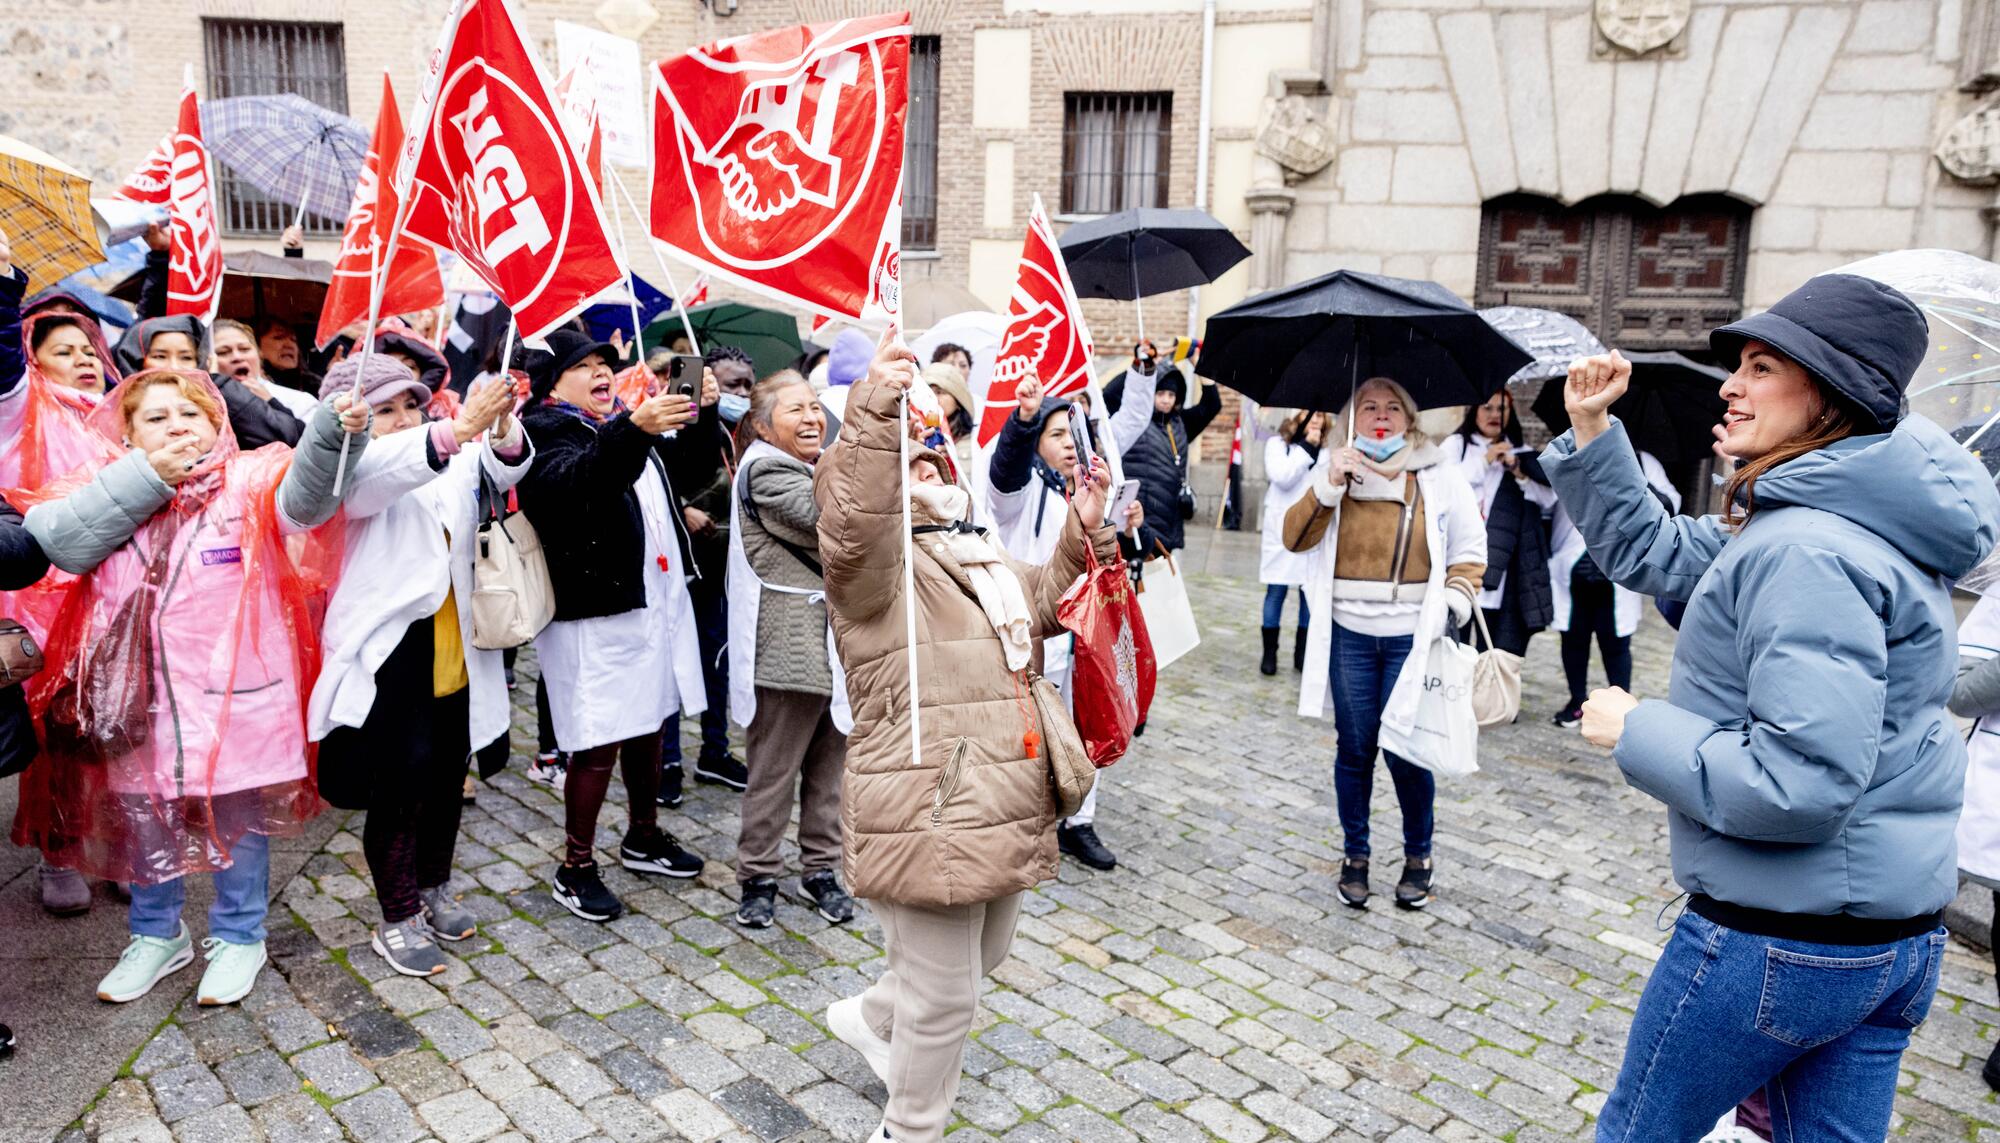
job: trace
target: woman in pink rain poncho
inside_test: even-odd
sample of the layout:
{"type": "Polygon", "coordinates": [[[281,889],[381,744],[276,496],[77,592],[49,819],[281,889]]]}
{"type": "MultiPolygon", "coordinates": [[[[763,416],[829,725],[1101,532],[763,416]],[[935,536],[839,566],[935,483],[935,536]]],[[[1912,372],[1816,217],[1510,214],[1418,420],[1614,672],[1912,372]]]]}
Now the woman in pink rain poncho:
{"type": "MultiPolygon", "coordinates": [[[[112,355],[95,318],[65,295],[53,294],[24,307],[23,298],[30,284],[25,273],[12,265],[10,244],[0,232],[0,490],[35,487],[96,457],[101,442],[84,427],[83,419],[117,380],[112,355]]],[[[73,577],[56,570],[20,591],[0,593],[0,614],[20,621],[38,639],[44,639],[55,609],[73,577]]],[[[92,898],[89,882],[78,872],[43,862],[38,871],[38,893],[45,910],[61,917],[88,911],[92,898]]]]}
{"type": "Polygon", "coordinates": [[[48,667],[30,683],[30,704],[43,721],[45,757],[25,775],[14,841],[40,846],[53,863],[132,883],[131,943],[98,990],[105,1001],[131,1001],[192,960],[194,951],[181,915],[184,875],[211,872],[216,882],[199,1000],[205,1004],[232,1003],[248,993],[264,960],[263,923],[268,907],[269,836],[293,832],[319,808],[302,711],[318,665],[317,635],[307,606],[325,591],[338,554],[328,535],[286,539],[328,521],[337,512],[336,473],[345,433],[350,467],[365,450],[368,409],[341,395],[320,404],[296,449],[274,444],[247,454],[238,449],[220,393],[205,372],[146,368],[122,382],[86,420],[109,458],[17,498],[28,510],[25,523],[54,565],[78,577],[53,620],[46,642],[48,667]]]}

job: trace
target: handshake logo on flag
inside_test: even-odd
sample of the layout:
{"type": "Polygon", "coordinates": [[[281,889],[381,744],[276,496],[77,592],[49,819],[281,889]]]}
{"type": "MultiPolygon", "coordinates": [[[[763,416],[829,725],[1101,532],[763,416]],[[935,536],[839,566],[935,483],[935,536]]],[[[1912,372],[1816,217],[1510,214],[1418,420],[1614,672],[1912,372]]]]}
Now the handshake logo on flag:
{"type": "MultiPolygon", "coordinates": [[[[759,222],[783,214],[803,201],[828,211],[837,210],[843,160],[833,149],[835,120],[843,96],[855,83],[861,71],[860,54],[850,49],[825,58],[805,69],[802,82],[784,82],[755,86],[743,94],[736,120],[714,148],[697,145],[696,160],[716,169],[729,207],[745,217],[759,222]]],[[[692,134],[692,125],[682,116],[681,126],[692,134]]]]}
{"type": "Polygon", "coordinates": [[[656,64],[652,233],[668,247],[702,267],[823,314],[865,319],[893,319],[899,310],[898,258],[903,127],[907,104],[908,14],[896,13],[765,32],[708,45],[656,64]]]}

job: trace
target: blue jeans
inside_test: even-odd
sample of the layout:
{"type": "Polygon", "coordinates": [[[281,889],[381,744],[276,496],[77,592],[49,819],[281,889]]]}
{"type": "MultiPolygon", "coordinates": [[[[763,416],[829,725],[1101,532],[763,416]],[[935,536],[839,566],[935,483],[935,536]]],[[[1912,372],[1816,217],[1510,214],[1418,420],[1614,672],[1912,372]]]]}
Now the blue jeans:
{"type": "MultiPolygon", "coordinates": [[[[1262,627],[1273,628],[1281,626],[1283,607],[1288,588],[1285,584],[1268,584],[1266,588],[1262,614],[1262,627]]],[[[1298,589],[1298,612],[1296,626],[1303,631],[1309,626],[1309,610],[1305,588],[1301,585],[1298,589]]]]}
{"type": "MultiPolygon", "coordinates": [[[[1334,779],[1337,811],[1344,835],[1344,852],[1348,858],[1369,858],[1369,815],[1380,719],[1399,672],[1413,645],[1413,636],[1377,637],[1352,632],[1336,623],[1332,625],[1331,679],[1337,741],[1334,779]]],[[[1431,855],[1434,823],[1435,782],[1430,771],[1383,751],[1402,814],[1405,857],[1424,858],[1431,855]]]]}
{"type": "MultiPolygon", "coordinates": [[[[728,626],[726,596],[721,592],[697,588],[690,592],[697,629],[702,665],[706,707],[700,718],[702,734],[701,757],[715,759],[728,755],[728,671],[727,652],[728,626]]],[[[662,736],[662,765],[669,768],[682,766],[679,711],[665,720],[662,736]]]]}
{"type": "MultiPolygon", "coordinates": [[[[265,835],[246,833],[231,848],[232,865],[211,875],[216,897],[209,910],[208,935],[235,944],[253,944],[266,939],[265,921],[269,907],[270,841],[265,835]]],[[[185,896],[185,876],[157,885],[132,884],[128,926],[131,934],[171,939],[179,935],[185,896]]]]}
{"type": "Polygon", "coordinates": [[[1682,914],[1642,996],[1628,1036],[1623,1067],[1596,1126],[1598,1141],[1697,1140],[1724,1114],[1761,1087],[1767,1092],[1775,1140],[1780,1141],[1880,1141],[1889,1127],[1901,1056],[1913,1030],[1926,1018],[1937,985],[1947,935],[1942,929],[1887,945],[1826,945],[1764,937],[1727,928],[1690,911],[1682,914]]]}

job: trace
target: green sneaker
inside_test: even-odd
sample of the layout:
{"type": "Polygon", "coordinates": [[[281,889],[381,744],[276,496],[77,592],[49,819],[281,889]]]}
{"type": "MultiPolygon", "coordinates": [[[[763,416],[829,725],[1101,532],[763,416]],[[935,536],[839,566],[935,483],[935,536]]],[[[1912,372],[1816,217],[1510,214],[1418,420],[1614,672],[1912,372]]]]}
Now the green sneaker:
{"type": "Polygon", "coordinates": [[[261,941],[251,944],[236,944],[212,937],[202,941],[208,963],[197,991],[198,1003],[203,1006],[216,1006],[236,1003],[248,995],[254,986],[258,973],[266,962],[265,944],[261,941]]]}
{"type": "Polygon", "coordinates": [[[128,1002],[146,995],[160,980],[191,963],[193,958],[192,943],[186,928],[183,924],[176,938],[159,938],[134,934],[113,970],[99,984],[97,994],[101,1000],[118,1003],[128,1002]]]}

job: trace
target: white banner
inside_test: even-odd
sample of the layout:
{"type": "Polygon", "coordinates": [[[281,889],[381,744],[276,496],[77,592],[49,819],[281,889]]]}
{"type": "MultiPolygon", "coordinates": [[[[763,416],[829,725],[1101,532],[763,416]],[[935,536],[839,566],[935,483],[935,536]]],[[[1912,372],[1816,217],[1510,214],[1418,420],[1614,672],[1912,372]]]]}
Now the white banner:
{"type": "Polygon", "coordinates": [[[644,169],[650,162],[640,48],[636,41],[583,25],[558,20],[554,22],[558,54],[558,74],[573,72],[586,85],[587,97],[595,100],[606,161],[616,166],[644,169]]]}

